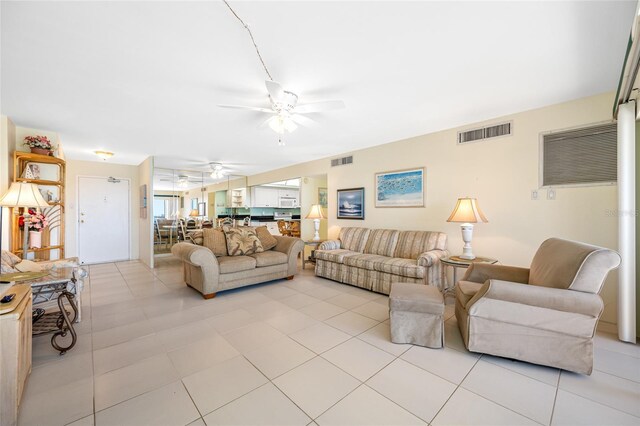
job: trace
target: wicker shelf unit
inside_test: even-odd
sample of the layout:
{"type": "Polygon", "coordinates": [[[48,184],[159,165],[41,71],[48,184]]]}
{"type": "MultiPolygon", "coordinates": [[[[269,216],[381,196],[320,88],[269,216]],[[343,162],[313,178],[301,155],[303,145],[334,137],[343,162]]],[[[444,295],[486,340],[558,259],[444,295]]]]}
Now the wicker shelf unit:
{"type": "MultiPolygon", "coordinates": [[[[49,201],[49,207],[42,209],[50,225],[43,231],[42,240],[42,248],[29,248],[28,252],[34,253],[35,259],[41,260],[64,259],[65,217],[65,173],[66,165],[65,160],[55,157],[19,151],[15,151],[14,156],[14,170],[13,179],[17,182],[26,182],[35,184],[39,187],[54,187],[57,199],[49,201]],[[50,165],[57,166],[56,179],[41,179],[37,177],[32,178],[26,177],[25,170],[30,164],[41,165],[50,165]]],[[[13,219],[11,246],[12,252],[22,257],[23,247],[23,231],[19,226],[19,217],[23,209],[12,215],[13,219]]]]}

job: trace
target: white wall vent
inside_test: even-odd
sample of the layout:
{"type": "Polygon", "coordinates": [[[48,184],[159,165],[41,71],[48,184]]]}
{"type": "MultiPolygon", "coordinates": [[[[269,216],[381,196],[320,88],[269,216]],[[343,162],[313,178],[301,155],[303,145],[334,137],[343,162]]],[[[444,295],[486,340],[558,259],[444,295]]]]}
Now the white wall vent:
{"type": "Polygon", "coordinates": [[[353,156],[346,156],[348,157],[344,157],[331,160],[331,167],[334,167],[343,165],[352,164],[353,162],[353,156]]]}
{"type": "Polygon", "coordinates": [[[504,136],[508,136],[512,134],[512,122],[506,122],[494,125],[463,131],[457,133],[457,144],[463,144],[486,139],[504,136]]]}
{"type": "Polygon", "coordinates": [[[551,186],[567,186],[609,184],[617,182],[617,129],[615,123],[609,123],[575,129],[541,134],[541,185],[546,187],[551,186]]]}

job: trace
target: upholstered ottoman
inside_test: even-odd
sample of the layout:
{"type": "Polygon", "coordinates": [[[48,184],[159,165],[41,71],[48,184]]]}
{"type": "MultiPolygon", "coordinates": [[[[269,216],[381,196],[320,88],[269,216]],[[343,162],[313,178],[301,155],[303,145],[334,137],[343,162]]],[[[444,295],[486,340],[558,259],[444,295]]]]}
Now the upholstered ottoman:
{"type": "Polygon", "coordinates": [[[389,298],[391,339],[393,343],[414,344],[434,348],[442,348],[444,344],[444,327],[443,323],[444,307],[444,299],[439,290],[434,286],[420,284],[395,282],[391,284],[391,290],[389,298]]]}

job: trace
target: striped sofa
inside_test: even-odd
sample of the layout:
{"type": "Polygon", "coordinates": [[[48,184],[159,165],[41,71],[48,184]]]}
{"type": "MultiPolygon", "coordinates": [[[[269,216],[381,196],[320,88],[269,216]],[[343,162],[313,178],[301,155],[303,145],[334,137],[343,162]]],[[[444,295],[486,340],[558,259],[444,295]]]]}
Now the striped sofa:
{"type": "Polygon", "coordinates": [[[446,249],[447,237],[446,233],[423,231],[405,231],[351,227],[344,227],[340,231],[338,240],[329,240],[321,243],[315,253],[316,262],[315,275],[389,295],[391,283],[395,281],[426,284],[441,287],[442,266],[440,259],[449,255],[446,249]]]}

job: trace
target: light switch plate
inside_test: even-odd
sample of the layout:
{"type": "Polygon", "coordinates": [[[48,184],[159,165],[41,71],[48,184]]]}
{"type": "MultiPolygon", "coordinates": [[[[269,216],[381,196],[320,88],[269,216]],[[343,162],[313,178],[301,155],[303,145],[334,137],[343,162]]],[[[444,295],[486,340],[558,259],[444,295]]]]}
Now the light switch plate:
{"type": "Polygon", "coordinates": [[[539,199],[539,195],[538,190],[532,190],[531,193],[531,199],[533,200],[537,200],[539,199]]]}
{"type": "Polygon", "coordinates": [[[550,189],[547,190],[547,199],[550,200],[555,200],[556,198],[556,192],[555,190],[550,188],[550,189]]]}

